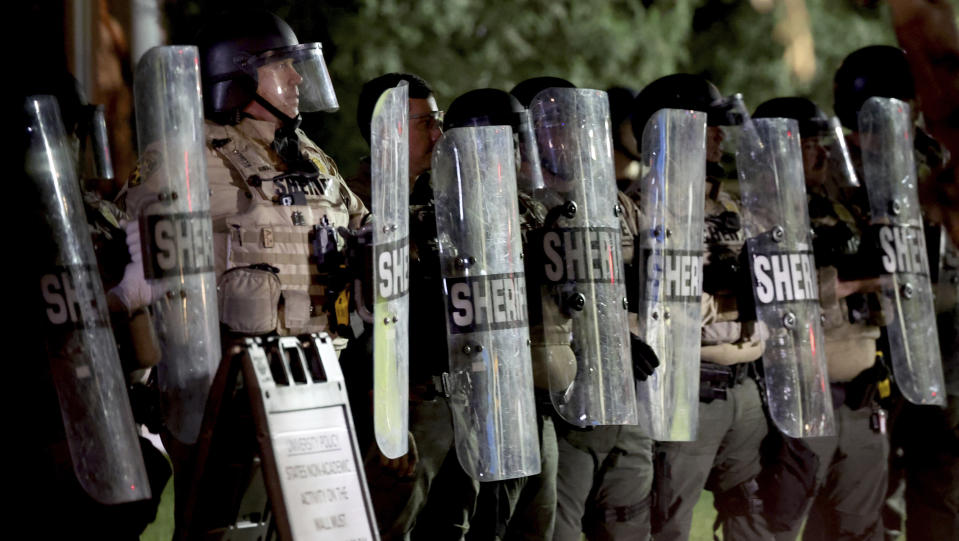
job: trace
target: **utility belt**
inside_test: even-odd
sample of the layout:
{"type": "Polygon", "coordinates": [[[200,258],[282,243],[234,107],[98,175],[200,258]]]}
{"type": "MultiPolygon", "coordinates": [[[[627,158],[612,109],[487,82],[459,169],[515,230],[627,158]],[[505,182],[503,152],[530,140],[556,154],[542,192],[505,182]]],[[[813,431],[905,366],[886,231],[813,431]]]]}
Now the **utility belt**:
{"type": "Polygon", "coordinates": [[[876,406],[891,394],[890,372],[884,363],[882,351],[878,349],[876,360],[873,366],[865,370],[850,381],[842,382],[831,382],[830,387],[834,408],[844,404],[852,410],[858,410],[863,408],[876,406]]]}
{"type": "Polygon", "coordinates": [[[752,363],[741,363],[727,366],[708,362],[700,362],[700,402],[709,403],[716,399],[726,400],[728,390],[744,382],[748,376],[752,363]]]}

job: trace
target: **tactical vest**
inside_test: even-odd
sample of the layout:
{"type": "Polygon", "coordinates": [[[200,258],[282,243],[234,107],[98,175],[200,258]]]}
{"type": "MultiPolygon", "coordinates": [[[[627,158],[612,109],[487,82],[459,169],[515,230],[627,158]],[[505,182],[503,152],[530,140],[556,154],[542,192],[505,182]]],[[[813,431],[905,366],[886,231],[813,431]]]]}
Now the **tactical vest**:
{"type": "MultiPolygon", "coordinates": [[[[283,300],[282,318],[276,318],[280,335],[327,331],[327,319],[324,313],[327,278],[318,268],[318,253],[333,254],[343,248],[344,241],[336,232],[336,227],[348,227],[350,218],[348,207],[350,194],[331,161],[301,130],[297,130],[301,151],[318,168],[319,176],[301,175],[282,170],[281,160],[272,150],[251,139],[237,128],[207,122],[207,143],[245,182],[251,203],[246,211],[226,218],[225,224],[228,231],[226,271],[220,281],[221,295],[230,293],[222,290],[228,274],[235,270],[265,264],[276,268],[283,300]]],[[[233,318],[233,314],[220,314],[225,323],[233,318]]]]}

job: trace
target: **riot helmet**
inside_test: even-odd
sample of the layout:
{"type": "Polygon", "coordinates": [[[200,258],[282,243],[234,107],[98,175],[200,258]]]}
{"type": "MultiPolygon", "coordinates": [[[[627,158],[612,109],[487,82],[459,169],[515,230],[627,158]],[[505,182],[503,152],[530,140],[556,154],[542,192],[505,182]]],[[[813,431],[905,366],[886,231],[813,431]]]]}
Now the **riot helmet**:
{"type": "Polygon", "coordinates": [[[450,129],[460,127],[508,125],[516,131],[517,125],[517,118],[514,112],[518,102],[514,96],[498,89],[488,88],[470,90],[456,98],[450,105],[445,115],[444,124],[444,129],[450,129]]]}
{"type": "Polygon", "coordinates": [[[528,108],[534,97],[540,92],[548,88],[577,88],[572,83],[562,78],[547,76],[540,76],[527,79],[517,84],[510,92],[519,102],[522,106],[528,108]]]}
{"type": "MultiPolygon", "coordinates": [[[[707,113],[707,163],[717,164],[723,161],[731,161],[733,152],[726,147],[736,148],[734,143],[724,143],[727,137],[721,128],[742,125],[747,114],[740,94],[724,97],[713,83],[701,75],[679,73],[662,77],[654,81],[641,90],[634,101],[632,113],[632,130],[637,141],[643,141],[643,132],[649,119],[660,109],[680,109],[700,111],[707,113]]],[[[726,175],[717,171],[709,174],[721,177],[726,175]]]]}
{"type": "Polygon", "coordinates": [[[200,32],[197,39],[200,52],[203,93],[207,117],[223,123],[236,123],[241,111],[252,102],[257,102],[284,124],[294,123],[300,112],[337,111],[338,104],[323,56],[321,44],[317,42],[300,44],[289,24],[267,11],[252,10],[228,12],[208,23],[200,32]]]}
{"type": "Polygon", "coordinates": [[[812,101],[803,97],[782,97],[769,100],[759,105],[751,118],[788,118],[797,120],[801,139],[805,179],[808,186],[847,187],[858,186],[858,182],[839,119],[835,117],[830,118],[812,101]]]}
{"type": "Polygon", "coordinates": [[[834,109],[842,124],[851,129],[857,129],[857,116],[860,108],[871,97],[895,98],[907,102],[915,98],[914,82],[904,50],[893,46],[875,45],[859,49],[849,54],[836,71],[834,79],[834,109]]]}
{"type": "Polygon", "coordinates": [[[631,122],[625,122],[631,118],[633,102],[638,92],[631,88],[618,86],[607,89],[610,108],[610,116],[612,132],[612,138],[614,150],[619,151],[630,159],[636,161],[642,161],[639,157],[639,146],[636,139],[631,130],[631,122]]]}
{"type": "MultiPolygon", "coordinates": [[[[539,186],[547,187],[558,192],[566,192],[569,188],[571,179],[566,177],[567,168],[565,161],[568,157],[564,150],[567,144],[565,138],[569,133],[564,122],[560,118],[562,114],[560,105],[550,100],[533,104],[536,96],[548,89],[555,88],[576,89],[575,85],[561,77],[542,76],[523,80],[509,92],[523,108],[520,114],[520,123],[524,112],[530,120],[525,121],[529,128],[528,135],[536,151],[535,162],[538,166],[535,175],[536,182],[542,182],[539,186]],[[532,116],[539,118],[539,129],[533,127],[532,116]],[[534,112],[530,109],[539,109],[534,112]]],[[[521,172],[519,182],[523,183],[521,172]]],[[[524,162],[530,158],[524,157],[524,162]]]]}
{"type": "Polygon", "coordinates": [[[707,112],[707,126],[725,126],[742,124],[742,112],[738,110],[737,99],[742,100],[739,96],[724,97],[712,82],[700,75],[679,73],[662,77],[649,84],[640,91],[633,103],[632,110],[633,133],[637,140],[642,140],[642,134],[647,121],[656,111],[666,108],[693,110],[707,112]]]}

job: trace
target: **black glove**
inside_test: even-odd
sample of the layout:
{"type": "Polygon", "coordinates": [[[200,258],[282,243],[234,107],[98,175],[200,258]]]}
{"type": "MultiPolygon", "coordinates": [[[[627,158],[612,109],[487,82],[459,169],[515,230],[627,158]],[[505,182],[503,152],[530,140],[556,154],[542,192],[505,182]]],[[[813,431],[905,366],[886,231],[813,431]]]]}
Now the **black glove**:
{"type": "Polygon", "coordinates": [[[660,362],[656,354],[651,347],[634,334],[630,333],[631,350],[634,375],[635,379],[641,381],[645,381],[654,372],[655,368],[659,366],[660,362]]]}

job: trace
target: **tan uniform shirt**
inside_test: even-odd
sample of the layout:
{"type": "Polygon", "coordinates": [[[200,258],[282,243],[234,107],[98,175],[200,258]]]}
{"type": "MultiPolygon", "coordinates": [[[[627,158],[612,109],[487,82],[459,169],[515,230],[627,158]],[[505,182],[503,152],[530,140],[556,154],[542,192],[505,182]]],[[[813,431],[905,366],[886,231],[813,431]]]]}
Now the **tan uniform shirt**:
{"type": "MultiPolygon", "coordinates": [[[[731,365],[758,360],[764,352],[765,337],[761,326],[754,322],[751,315],[744,318],[747,322],[740,322],[734,283],[703,292],[701,357],[702,361],[725,365],[731,365]]],[[[745,234],[740,224],[739,228],[728,227],[723,218],[724,213],[740,214],[738,206],[731,196],[720,190],[715,198],[706,196],[704,232],[705,251],[703,264],[704,280],[711,271],[710,265],[726,265],[733,262],[738,265],[738,258],[745,241],[745,234]]]]}
{"type": "MultiPolygon", "coordinates": [[[[833,382],[843,382],[850,381],[863,371],[874,365],[876,357],[876,341],[880,335],[879,327],[864,321],[850,321],[848,304],[844,298],[837,298],[836,291],[838,272],[835,266],[821,265],[822,261],[817,261],[817,270],[823,322],[824,344],[829,380],[833,382]]],[[[829,234],[829,228],[845,223],[850,230],[858,234],[859,230],[853,213],[849,208],[834,200],[828,200],[832,207],[830,212],[815,211],[811,212],[811,226],[821,234],[829,234]]],[[[820,206],[825,207],[824,198],[820,198],[820,206]]],[[[811,198],[820,197],[812,194],[811,198]]]]}
{"type": "MultiPolygon", "coordinates": [[[[337,227],[357,227],[367,212],[362,202],[347,188],[333,161],[301,131],[297,130],[302,154],[316,166],[318,175],[291,175],[282,159],[271,147],[276,130],[273,123],[246,118],[233,127],[206,121],[206,169],[210,192],[210,210],[214,240],[214,262],[221,322],[237,333],[260,334],[276,330],[281,334],[327,331],[327,319],[324,313],[326,282],[316,264],[315,245],[342,248],[344,240],[335,232],[337,227]],[[264,268],[254,269],[249,266],[264,264],[280,270],[276,274],[264,268]]],[[[157,183],[146,176],[138,186],[130,188],[126,202],[134,207],[155,197],[157,183]]]]}

